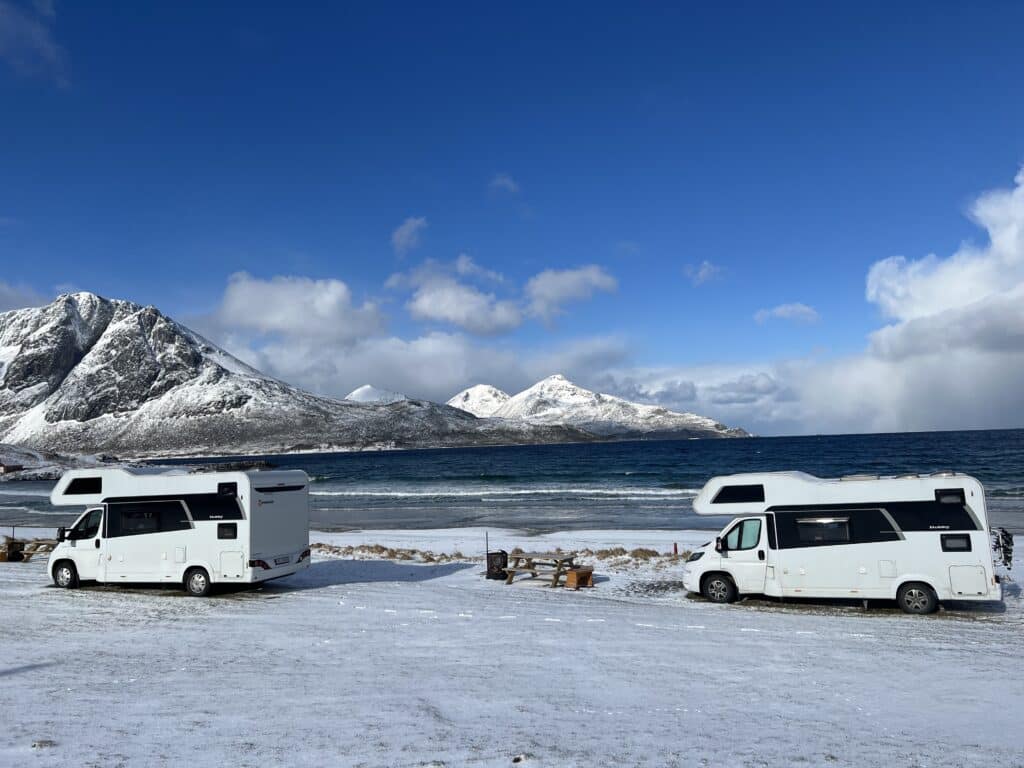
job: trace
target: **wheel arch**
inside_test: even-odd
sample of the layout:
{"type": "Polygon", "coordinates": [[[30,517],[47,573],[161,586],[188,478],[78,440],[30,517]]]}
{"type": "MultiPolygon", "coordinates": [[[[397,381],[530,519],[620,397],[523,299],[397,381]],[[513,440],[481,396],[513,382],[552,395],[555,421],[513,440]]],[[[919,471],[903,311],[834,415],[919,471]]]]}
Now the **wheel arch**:
{"type": "Polygon", "coordinates": [[[905,574],[895,580],[891,590],[891,599],[895,600],[903,586],[912,583],[920,583],[928,587],[935,594],[937,599],[941,599],[941,594],[940,590],[934,582],[934,578],[926,576],[922,574],[905,574]]]}
{"type": "Polygon", "coordinates": [[[60,564],[65,562],[70,563],[77,573],[77,567],[74,561],[71,557],[65,555],[57,558],[50,563],[49,564],[49,574],[51,579],[55,579],[55,573],[57,568],[60,564]]]}
{"type": "Polygon", "coordinates": [[[185,578],[189,571],[195,568],[201,568],[206,571],[210,583],[216,582],[216,574],[213,568],[208,562],[201,560],[190,560],[180,569],[178,581],[184,585],[185,578]]]}
{"type": "Polygon", "coordinates": [[[702,592],[707,580],[713,576],[719,575],[728,578],[729,580],[738,591],[736,580],[732,574],[723,568],[718,568],[709,570],[701,575],[699,582],[699,587],[702,592]]]}

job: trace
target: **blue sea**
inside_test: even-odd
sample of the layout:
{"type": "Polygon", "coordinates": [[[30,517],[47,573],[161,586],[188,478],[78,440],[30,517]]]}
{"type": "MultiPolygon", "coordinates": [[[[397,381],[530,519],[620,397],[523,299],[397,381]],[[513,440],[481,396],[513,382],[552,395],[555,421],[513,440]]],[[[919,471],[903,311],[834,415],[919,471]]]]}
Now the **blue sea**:
{"type": "MultiPolygon", "coordinates": [[[[662,529],[719,528],[726,518],[697,517],[690,503],[705,481],[714,475],[747,471],[800,470],[826,478],[858,473],[883,474],[925,473],[951,469],[978,477],[986,487],[991,522],[1024,534],[1024,430],[1002,430],[669,441],[638,441],[592,444],[263,456],[279,468],[303,468],[312,478],[313,527],[320,529],[387,528],[426,528],[464,526],[511,528],[540,532],[588,528],[662,529]]],[[[51,507],[47,500],[51,483],[0,483],[0,525],[61,525],[71,523],[78,512],[51,507]]]]}

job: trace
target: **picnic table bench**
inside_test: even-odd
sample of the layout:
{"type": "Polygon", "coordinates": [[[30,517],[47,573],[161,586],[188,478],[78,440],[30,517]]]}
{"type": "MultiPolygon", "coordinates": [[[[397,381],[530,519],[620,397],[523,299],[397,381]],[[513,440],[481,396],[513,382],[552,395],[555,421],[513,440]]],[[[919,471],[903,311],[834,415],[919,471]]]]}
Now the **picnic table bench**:
{"type": "Polygon", "coordinates": [[[40,555],[47,555],[53,551],[57,544],[57,540],[39,539],[28,542],[22,552],[23,561],[27,563],[33,556],[40,555]]]}
{"type": "Polygon", "coordinates": [[[56,540],[38,539],[27,541],[4,536],[0,542],[0,561],[13,562],[26,562],[36,555],[48,554],[56,547],[56,540]]]}
{"type": "Polygon", "coordinates": [[[511,584],[518,573],[530,573],[532,579],[542,575],[552,575],[550,587],[557,587],[561,579],[570,569],[574,568],[576,553],[546,552],[539,553],[513,553],[509,555],[510,565],[505,568],[507,575],[505,584],[511,584]]]}

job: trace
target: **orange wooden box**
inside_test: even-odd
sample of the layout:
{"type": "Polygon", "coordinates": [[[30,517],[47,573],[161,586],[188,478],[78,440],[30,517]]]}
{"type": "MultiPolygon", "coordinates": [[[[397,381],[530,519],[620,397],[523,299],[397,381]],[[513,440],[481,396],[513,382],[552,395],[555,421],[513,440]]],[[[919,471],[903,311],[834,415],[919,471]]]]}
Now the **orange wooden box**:
{"type": "Polygon", "coordinates": [[[570,588],[578,590],[581,587],[593,587],[593,568],[574,568],[566,571],[566,588],[570,588]]]}

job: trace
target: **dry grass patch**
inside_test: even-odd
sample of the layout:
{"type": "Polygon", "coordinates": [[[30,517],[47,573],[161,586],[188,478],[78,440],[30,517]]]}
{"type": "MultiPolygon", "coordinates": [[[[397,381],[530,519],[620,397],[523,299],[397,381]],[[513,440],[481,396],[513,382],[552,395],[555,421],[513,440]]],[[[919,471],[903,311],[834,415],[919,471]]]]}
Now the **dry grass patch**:
{"type": "Polygon", "coordinates": [[[423,550],[389,547],[378,544],[371,544],[338,546],[319,542],[311,545],[311,550],[325,556],[335,558],[364,559],[383,559],[409,562],[436,563],[461,562],[478,560],[481,558],[467,557],[458,551],[451,553],[435,553],[423,550]]]}
{"type": "Polygon", "coordinates": [[[643,561],[645,562],[660,556],[656,550],[645,548],[635,548],[628,553],[630,557],[636,560],[643,561]]]}
{"type": "Polygon", "coordinates": [[[593,553],[594,556],[600,559],[608,559],[612,558],[623,557],[628,554],[626,549],[622,547],[613,547],[615,548],[600,549],[593,553]]]}

